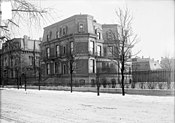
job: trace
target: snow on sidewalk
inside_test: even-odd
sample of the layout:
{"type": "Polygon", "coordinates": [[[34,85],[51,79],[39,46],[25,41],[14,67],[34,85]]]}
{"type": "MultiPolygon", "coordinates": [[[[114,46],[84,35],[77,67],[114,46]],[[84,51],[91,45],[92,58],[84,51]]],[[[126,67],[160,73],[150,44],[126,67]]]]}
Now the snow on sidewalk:
{"type": "Polygon", "coordinates": [[[98,122],[103,123],[174,123],[174,97],[167,97],[133,95],[129,95],[123,96],[119,94],[109,94],[103,93],[98,96],[94,93],[86,92],[75,92],[71,93],[67,91],[56,91],[40,90],[42,91],[34,90],[29,90],[25,91],[21,89],[20,90],[14,89],[6,89],[1,90],[1,122],[10,121],[30,123],[94,123],[98,122]]]}

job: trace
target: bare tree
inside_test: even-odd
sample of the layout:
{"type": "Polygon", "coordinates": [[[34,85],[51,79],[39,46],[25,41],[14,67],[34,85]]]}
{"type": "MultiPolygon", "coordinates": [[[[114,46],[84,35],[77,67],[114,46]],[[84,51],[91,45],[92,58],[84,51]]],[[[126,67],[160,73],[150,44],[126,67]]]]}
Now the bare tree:
{"type": "Polygon", "coordinates": [[[131,51],[134,46],[138,41],[138,36],[133,33],[132,26],[131,27],[132,23],[133,17],[132,17],[129,9],[127,8],[123,10],[119,8],[116,12],[118,24],[118,29],[115,30],[117,32],[113,32],[115,31],[113,30],[109,30],[108,33],[110,33],[110,35],[107,39],[109,43],[109,45],[113,47],[113,49],[109,49],[109,50],[112,54],[112,60],[115,62],[119,69],[121,73],[122,78],[121,80],[122,92],[123,97],[125,94],[124,88],[125,74],[128,70],[127,70],[130,66],[131,61],[131,57],[132,57],[139,53],[134,54],[133,55],[131,51]]]}
{"type": "Polygon", "coordinates": [[[175,81],[174,80],[173,76],[174,77],[173,73],[174,75],[173,71],[175,70],[174,66],[174,62],[175,60],[174,59],[169,57],[169,55],[165,56],[165,58],[161,58],[161,66],[166,72],[168,76],[167,77],[167,88],[170,89],[171,87],[171,81],[175,81]]]}
{"type": "Polygon", "coordinates": [[[173,58],[172,60],[169,56],[165,56],[167,57],[161,59],[161,66],[163,69],[171,71],[174,67],[173,66],[173,58]]]}
{"type": "Polygon", "coordinates": [[[70,75],[71,79],[70,81],[71,83],[70,82],[71,86],[70,84],[71,88],[71,93],[72,93],[73,79],[73,73],[77,70],[76,65],[78,58],[79,60],[78,54],[79,56],[79,51],[78,53],[76,49],[79,48],[77,46],[77,42],[72,42],[74,41],[70,42],[70,52],[68,54],[67,60],[69,64],[68,66],[69,66],[70,75]]]}
{"type": "MultiPolygon", "coordinates": [[[[20,27],[27,26],[31,28],[31,25],[38,25],[39,28],[41,24],[41,21],[45,21],[48,19],[46,19],[49,14],[48,13],[48,9],[45,8],[43,9],[39,7],[38,7],[30,2],[29,2],[26,0],[11,0],[12,8],[12,19],[5,20],[3,21],[4,25],[3,27],[1,24],[0,28],[1,28],[3,33],[6,38],[10,39],[10,35],[12,34],[14,29],[20,27]]],[[[2,21],[1,19],[0,21],[2,21]]],[[[35,27],[36,29],[36,26],[35,27]]]]}

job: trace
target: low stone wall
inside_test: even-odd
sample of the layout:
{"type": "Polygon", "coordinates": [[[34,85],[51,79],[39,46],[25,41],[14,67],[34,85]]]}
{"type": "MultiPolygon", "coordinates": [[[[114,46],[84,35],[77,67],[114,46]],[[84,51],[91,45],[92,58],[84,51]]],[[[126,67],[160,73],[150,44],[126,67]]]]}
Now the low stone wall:
{"type": "MultiPolygon", "coordinates": [[[[142,95],[159,96],[174,96],[174,92],[175,90],[171,89],[164,90],[162,89],[137,89],[125,88],[125,93],[127,94],[142,95]]],[[[51,90],[66,91],[70,91],[70,87],[66,86],[42,86],[40,87],[41,91],[44,90],[51,90]]],[[[82,92],[93,92],[97,93],[97,88],[95,87],[73,87],[73,91],[82,92]]],[[[122,89],[120,88],[100,88],[100,93],[107,93],[120,94],[122,93],[122,89]]],[[[27,89],[38,89],[38,86],[27,86],[27,89]]],[[[17,88],[17,86],[6,86],[4,87],[11,88],[17,88]]],[[[24,86],[21,88],[24,89],[24,86]]]]}

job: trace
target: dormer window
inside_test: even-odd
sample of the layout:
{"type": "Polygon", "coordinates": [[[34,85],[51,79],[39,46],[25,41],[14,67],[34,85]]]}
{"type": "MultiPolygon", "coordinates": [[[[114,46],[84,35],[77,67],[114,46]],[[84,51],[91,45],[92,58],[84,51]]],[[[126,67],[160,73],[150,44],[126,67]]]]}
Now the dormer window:
{"type": "Polygon", "coordinates": [[[98,39],[101,39],[101,34],[102,33],[98,32],[97,31],[98,39]]]}
{"type": "Polygon", "coordinates": [[[84,24],[80,23],[79,26],[79,31],[78,29],[79,33],[85,32],[84,31],[84,24]]]}
{"type": "Polygon", "coordinates": [[[97,29],[95,29],[95,34],[97,34],[97,29]]]}
{"type": "Polygon", "coordinates": [[[68,31],[68,27],[66,25],[63,29],[63,35],[66,35],[68,31]]]}

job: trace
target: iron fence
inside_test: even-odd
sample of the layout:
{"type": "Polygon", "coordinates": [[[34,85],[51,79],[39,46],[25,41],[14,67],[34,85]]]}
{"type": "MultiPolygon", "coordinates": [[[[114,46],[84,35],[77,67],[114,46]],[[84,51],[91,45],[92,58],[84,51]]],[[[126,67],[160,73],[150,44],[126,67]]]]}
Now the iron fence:
{"type": "Polygon", "coordinates": [[[175,77],[174,79],[175,74],[174,71],[162,70],[154,70],[150,71],[133,71],[132,74],[132,78],[133,82],[136,82],[134,83],[139,82],[175,82],[175,77]]]}

